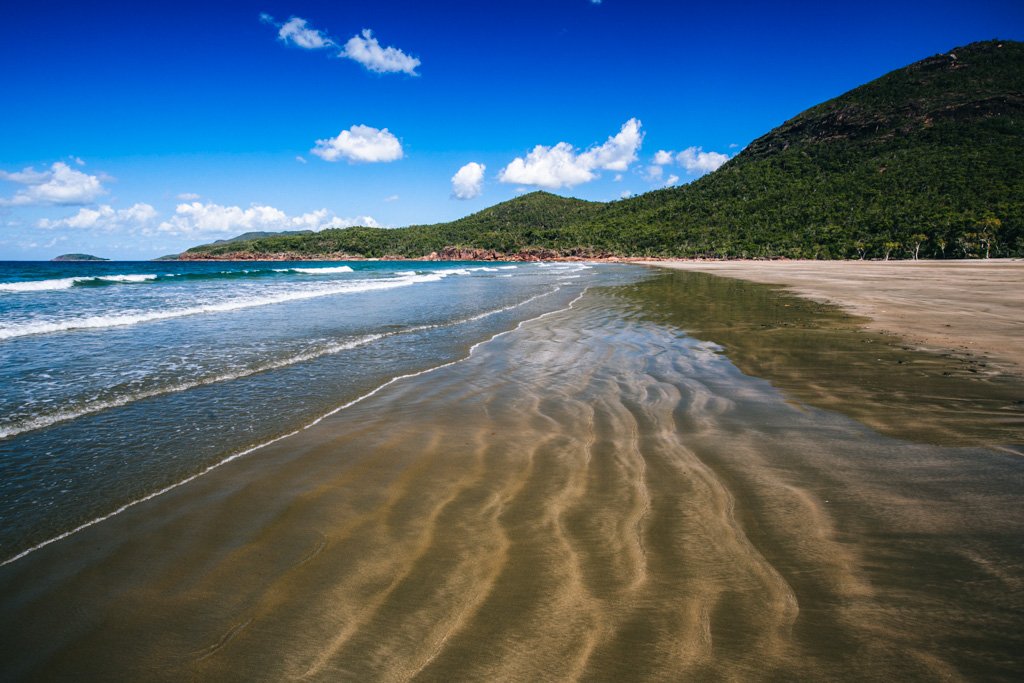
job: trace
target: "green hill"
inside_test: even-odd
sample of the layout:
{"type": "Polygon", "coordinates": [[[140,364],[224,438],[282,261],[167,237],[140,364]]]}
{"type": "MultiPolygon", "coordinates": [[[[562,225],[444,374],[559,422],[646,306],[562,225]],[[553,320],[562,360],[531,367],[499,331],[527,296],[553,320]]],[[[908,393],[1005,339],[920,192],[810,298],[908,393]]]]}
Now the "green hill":
{"type": "MultiPolygon", "coordinates": [[[[344,254],[371,257],[394,256],[421,256],[453,246],[493,250],[505,253],[551,244],[566,226],[574,224],[584,225],[591,221],[605,205],[601,203],[563,197],[544,192],[533,192],[493,206],[453,222],[393,229],[358,227],[325,230],[304,236],[282,235],[247,241],[232,240],[205,245],[188,250],[183,256],[213,257],[239,255],[241,251],[251,255],[277,255],[286,253],[301,257],[344,254]]],[[[568,250],[573,245],[562,245],[568,250]]]]}
{"type": "Polygon", "coordinates": [[[944,257],[1024,255],[1024,43],[991,40],[959,48],[907,66],[806,111],[759,138],[719,170],[685,186],[661,190],[605,205],[535,192],[449,223],[392,230],[356,228],[193,248],[186,256],[213,257],[231,252],[421,256],[451,245],[511,253],[531,248],[573,252],[652,256],[855,258],[860,257],[944,257]]]}
{"type": "Polygon", "coordinates": [[[70,262],[93,261],[108,261],[109,259],[99,257],[87,254],[77,253],[71,253],[69,254],[64,254],[51,259],[52,262],[70,262]]]}

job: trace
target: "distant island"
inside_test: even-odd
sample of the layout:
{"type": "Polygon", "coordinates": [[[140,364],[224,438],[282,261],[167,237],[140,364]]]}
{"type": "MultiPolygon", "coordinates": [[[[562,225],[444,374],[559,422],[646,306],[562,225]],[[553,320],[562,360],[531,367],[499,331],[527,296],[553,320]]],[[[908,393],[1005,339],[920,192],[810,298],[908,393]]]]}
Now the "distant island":
{"type": "Polygon", "coordinates": [[[716,171],[688,184],[607,203],[567,198],[544,192],[530,193],[452,222],[393,229],[362,227],[327,229],[309,234],[246,235],[189,249],[177,257],[183,260],[229,259],[244,260],[372,258],[501,259],[632,257],[860,259],[1024,257],[1024,42],[988,41],[960,47],[904,67],[799,114],[758,139],[716,171]]]}
{"type": "Polygon", "coordinates": [[[67,254],[64,254],[51,259],[52,262],[71,262],[94,261],[109,261],[109,259],[87,254],[75,253],[71,253],[67,254]]]}

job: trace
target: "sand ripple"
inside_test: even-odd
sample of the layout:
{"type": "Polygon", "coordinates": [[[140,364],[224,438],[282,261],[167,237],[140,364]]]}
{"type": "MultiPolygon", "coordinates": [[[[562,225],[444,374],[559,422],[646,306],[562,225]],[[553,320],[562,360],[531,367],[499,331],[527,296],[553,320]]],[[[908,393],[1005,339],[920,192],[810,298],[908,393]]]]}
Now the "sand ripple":
{"type": "Polygon", "coordinates": [[[1011,678],[1023,670],[1021,520],[1012,483],[1020,459],[981,449],[945,448],[885,438],[843,416],[787,401],[769,383],[744,376],[715,348],[636,314],[637,302],[593,291],[574,306],[491,342],[464,363],[400,383],[306,431],[0,570],[0,646],[6,678],[79,678],[239,680],[911,680],[1011,678]]]}

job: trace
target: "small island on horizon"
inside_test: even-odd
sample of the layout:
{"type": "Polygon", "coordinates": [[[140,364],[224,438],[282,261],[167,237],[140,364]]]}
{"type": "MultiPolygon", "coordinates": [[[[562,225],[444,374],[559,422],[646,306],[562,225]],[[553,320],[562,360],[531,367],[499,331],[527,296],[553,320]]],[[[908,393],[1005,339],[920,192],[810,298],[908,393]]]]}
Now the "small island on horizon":
{"type": "Polygon", "coordinates": [[[78,253],[71,253],[67,254],[63,254],[51,259],[51,262],[78,262],[101,261],[111,261],[109,259],[88,254],[78,253]]]}

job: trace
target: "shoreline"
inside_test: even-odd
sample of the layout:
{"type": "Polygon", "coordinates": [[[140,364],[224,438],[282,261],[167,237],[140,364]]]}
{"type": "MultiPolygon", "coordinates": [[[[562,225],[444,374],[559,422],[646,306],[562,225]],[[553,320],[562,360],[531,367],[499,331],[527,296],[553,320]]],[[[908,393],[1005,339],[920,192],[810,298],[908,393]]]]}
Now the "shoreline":
{"type": "Polygon", "coordinates": [[[641,265],[703,273],[782,287],[798,296],[839,306],[842,310],[862,318],[867,329],[899,337],[919,350],[949,354],[970,361],[981,374],[1000,372],[1019,376],[1024,375],[1024,349],[1019,342],[1024,335],[1024,262],[1017,259],[927,261],[923,260],[863,261],[761,260],[732,261],[640,260],[641,265]]]}
{"type": "MultiPolygon", "coordinates": [[[[762,287],[700,275],[669,274],[616,289],[592,288],[564,307],[531,318],[479,345],[463,360],[388,384],[302,431],[46,547],[0,569],[0,653],[14,678],[88,677],[226,679],[502,679],[751,678],[765,671],[791,679],[859,679],[1011,676],[1024,668],[1011,614],[1021,600],[990,579],[992,565],[1017,581],[1015,543],[1024,524],[1013,491],[1021,460],[976,444],[940,444],[883,435],[835,411],[834,405],[861,398],[838,393],[819,410],[736,366],[734,357],[759,359],[768,368],[820,353],[794,366],[792,376],[836,383],[830,351],[850,326],[845,316],[762,287]],[[762,340],[740,349],[729,338],[681,334],[700,314],[708,324],[724,318],[734,340],[762,340]],[[741,323],[742,311],[767,312],[777,329],[741,323]],[[971,626],[985,637],[965,645],[959,638],[971,626]]],[[[872,368],[872,376],[899,386],[908,364],[872,368]]],[[[881,391],[864,399],[878,412],[894,414],[881,391]]],[[[850,343],[862,360],[874,362],[876,349],[850,343]]],[[[865,367],[852,365],[846,379],[863,385],[865,367]]],[[[966,411],[960,396],[948,410],[966,411]]],[[[983,423],[995,414],[980,404],[983,423]]],[[[946,394],[923,390],[917,399],[946,394]]]]}
{"type": "MultiPolygon", "coordinates": [[[[37,551],[111,519],[131,509],[191,483],[227,464],[243,458],[285,440],[298,436],[327,419],[372,397],[395,383],[429,374],[471,359],[476,349],[505,335],[516,331],[526,323],[542,319],[547,316],[568,310],[583,297],[587,288],[564,307],[545,312],[519,322],[515,327],[498,332],[471,345],[462,357],[410,373],[395,375],[373,388],[319,415],[297,428],[254,445],[247,445],[181,480],[123,504],[113,510],[22,550],[5,559],[0,559],[0,568],[15,563],[37,551]]],[[[508,308],[513,308],[554,293],[557,289],[551,292],[540,294],[508,308]]]]}

